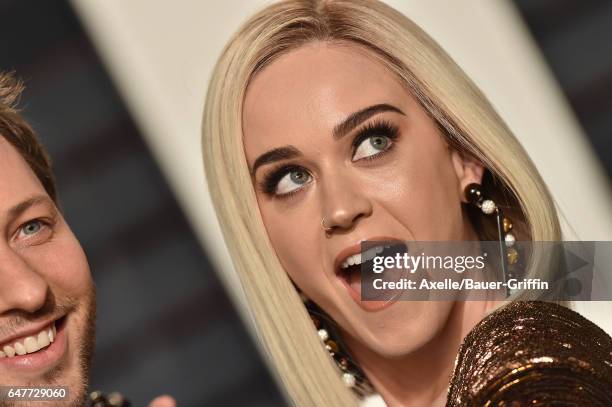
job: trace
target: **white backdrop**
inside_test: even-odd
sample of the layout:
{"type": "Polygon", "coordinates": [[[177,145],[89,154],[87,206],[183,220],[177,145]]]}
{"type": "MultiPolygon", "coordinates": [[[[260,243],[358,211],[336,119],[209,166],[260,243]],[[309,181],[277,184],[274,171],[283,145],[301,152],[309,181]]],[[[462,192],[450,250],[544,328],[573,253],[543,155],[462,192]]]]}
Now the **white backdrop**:
{"type": "MultiPolygon", "coordinates": [[[[203,245],[220,271],[225,284],[234,281],[233,268],[207,193],[201,158],[200,137],[201,117],[207,82],[216,59],[228,38],[243,20],[269,1],[257,0],[157,0],[71,0],[120,91],[203,245]]],[[[575,118],[510,0],[428,0],[388,0],[389,4],[403,12],[420,25],[447,50],[485,92],[530,154],[550,188],[567,223],[563,226],[569,237],[585,240],[612,240],[611,198],[608,183],[575,118]]],[[[611,307],[609,303],[578,304],[578,310],[612,333],[611,307]]],[[[242,297],[236,294],[234,299],[241,303],[242,297]]],[[[248,315],[241,307],[244,318],[248,315]]]]}

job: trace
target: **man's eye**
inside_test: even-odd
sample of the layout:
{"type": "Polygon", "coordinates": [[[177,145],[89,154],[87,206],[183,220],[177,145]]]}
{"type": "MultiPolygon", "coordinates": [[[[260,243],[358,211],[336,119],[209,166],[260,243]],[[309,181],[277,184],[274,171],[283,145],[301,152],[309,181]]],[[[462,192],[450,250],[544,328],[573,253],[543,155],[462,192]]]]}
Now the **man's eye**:
{"type": "Polygon", "coordinates": [[[352,160],[357,161],[361,159],[371,157],[375,155],[388,149],[391,143],[391,139],[387,136],[378,135],[374,135],[366,138],[356,147],[354,155],[352,160]]]}
{"type": "Polygon", "coordinates": [[[42,222],[38,220],[34,220],[27,223],[23,226],[22,225],[21,231],[24,235],[28,236],[37,234],[42,228],[43,226],[42,222]]]}
{"type": "Polygon", "coordinates": [[[282,177],[279,181],[277,185],[275,193],[278,195],[283,195],[295,191],[311,181],[311,175],[306,171],[302,169],[294,169],[289,172],[282,177]]]}

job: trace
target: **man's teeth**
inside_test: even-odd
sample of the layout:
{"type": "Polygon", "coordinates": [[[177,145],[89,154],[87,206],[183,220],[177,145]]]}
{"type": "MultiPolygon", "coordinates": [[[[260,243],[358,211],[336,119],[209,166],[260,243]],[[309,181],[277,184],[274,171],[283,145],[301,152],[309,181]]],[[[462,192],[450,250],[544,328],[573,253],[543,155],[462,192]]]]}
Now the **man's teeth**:
{"type": "Polygon", "coordinates": [[[20,340],[16,341],[11,345],[6,345],[0,349],[0,358],[8,357],[10,358],[15,356],[28,354],[36,352],[49,346],[54,341],[57,334],[55,323],[51,326],[44,329],[35,335],[26,337],[20,340]]]}
{"type": "Polygon", "coordinates": [[[355,265],[359,265],[366,261],[370,260],[383,251],[388,246],[376,246],[367,250],[362,253],[358,253],[350,256],[340,265],[342,269],[348,268],[350,266],[355,265]]]}

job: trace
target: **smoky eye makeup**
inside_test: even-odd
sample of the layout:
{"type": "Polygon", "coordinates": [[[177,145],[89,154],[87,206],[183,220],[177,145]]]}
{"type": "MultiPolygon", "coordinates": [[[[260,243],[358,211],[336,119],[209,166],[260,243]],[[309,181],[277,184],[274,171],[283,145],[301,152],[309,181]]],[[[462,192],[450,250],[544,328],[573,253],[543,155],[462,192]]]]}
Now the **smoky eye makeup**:
{"type": "Polygon", "coordinates": [[[272,196],[276,195],[279,196],[282,194],[276,194],[279,182],[286,176],[292,172],[307,173],[307,170],[302,167],[298,165],[292,164],[287,164],[285,165],[281,165],[271,170],[265,174],[262,180],[258,184],[259,188],[264,194],[272,196]]]}
{"type": "MultiPolygon", "coordinates": [[[[353,138],[351,144],[351,157],[353,161],[368,160],[373,160],[385,153],[389,151],[393,148],[394,142],[399,136],[399,127],[386,120],[377,120],[369,123],[361,127],[353,138]],[[363,149],[370,151],[361,158],[355,160],[356,153],[363,149]],[[366,142],[370,139],[369,143],[366,142]]],[[[311,181],[312,177],[307,169],[299,165],[293,164],[280,165],[268,171],[257,185],[260,191],[269,197],[284,198],[289,197],[300,190],[311,181]],[[296,186],[294,188],[290,186],[288,192],[278,193],[280,184],[292,183],[296,186]]],[[[288,189],[285,184],[283,189],[288,189]]]]}
{"type": "MultiPolygon", "coordinates": [[[[386,120],[376,120],[367,124],[360,129],[354,137],[352,142],[353,158],[359,146],[367,139],[372,139],[376,137],[385,138],[392,142],[398,139],[399,135],[399,127],[386,120]]],[[[391,145],[380,151],[381,153],[389,149],[391,145]]],[[[377,155],[367,157],[370,159],[377,155]]]]}

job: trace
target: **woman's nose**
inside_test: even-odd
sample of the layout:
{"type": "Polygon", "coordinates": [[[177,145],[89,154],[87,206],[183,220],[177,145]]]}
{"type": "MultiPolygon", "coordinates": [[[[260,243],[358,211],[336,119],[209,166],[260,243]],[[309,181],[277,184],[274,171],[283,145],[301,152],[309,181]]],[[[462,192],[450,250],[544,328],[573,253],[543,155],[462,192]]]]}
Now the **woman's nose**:
{"type": "Polygon", "coordinates": [[[368,196],[359,183],[347,176],[342,177],[336,176],[331,180],[327,180],[323,183],[322,192],[322,214],[324,225],[329,231],[334,230],[344,230],[351,229],[362,218],[366,218],[372,214],[372,204],[368,196]]]}
{"type": "Polygon", "coordinates": [[[49,287],[44,277],[35,270],[20,256],[10,248],[5,246],[0,249],[0,316],[11,311],[23,311],[29,313],[33,313],[43,307],[47,299],[49,287]]]}

